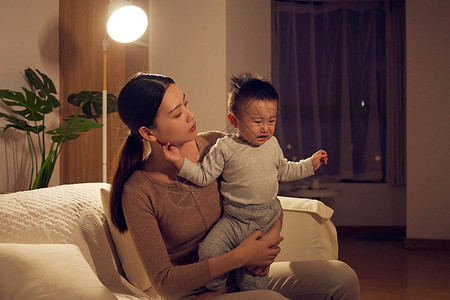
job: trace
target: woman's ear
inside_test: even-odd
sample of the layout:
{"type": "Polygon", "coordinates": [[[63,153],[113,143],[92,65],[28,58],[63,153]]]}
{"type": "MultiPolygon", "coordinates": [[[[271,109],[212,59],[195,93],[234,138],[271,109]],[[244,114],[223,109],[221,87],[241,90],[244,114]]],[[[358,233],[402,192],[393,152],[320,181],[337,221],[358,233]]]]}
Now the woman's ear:
{"type": "Polygon", "coordinates": [[[237,128],[237,119],[235,115],[233,113],[229,113],[228,116],[229,123],[235,128],[237,128]]]}
{"type": "Polygon", "coordinates": [[[142,126],[139,128],[139,132],[143,138],[149,141],[157,141],[157,139],[155,135],[153,135],[152,130],[144,126],[142,126]]]}

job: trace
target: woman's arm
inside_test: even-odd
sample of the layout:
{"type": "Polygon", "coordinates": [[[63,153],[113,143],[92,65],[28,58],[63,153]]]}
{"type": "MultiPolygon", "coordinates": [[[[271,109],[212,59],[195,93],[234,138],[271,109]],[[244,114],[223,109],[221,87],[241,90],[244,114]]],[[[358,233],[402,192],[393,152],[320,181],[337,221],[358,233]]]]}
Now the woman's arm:
{"type": "MultiPolygon", "coordinates": [[[[167,231],[169,229],[165,225],[161,224],[157,216],[158,212],[154,208],[154,203],[151,202],[152,197],[144,191],[148,188],[149,183],[139,182],[133,188],[125,186],[122,198],[123,208],[129,231],[148,277],[153,287],[159,295],[166,298],[174,295],[186,293],[199,288],[211,280],[207,260],[189,263],[183,265],[179,264],[177,265],[172,262],[165,242],[163,230],[167,231]]],[[[196,251],[192,252],[195,256],[196,251]]]]}

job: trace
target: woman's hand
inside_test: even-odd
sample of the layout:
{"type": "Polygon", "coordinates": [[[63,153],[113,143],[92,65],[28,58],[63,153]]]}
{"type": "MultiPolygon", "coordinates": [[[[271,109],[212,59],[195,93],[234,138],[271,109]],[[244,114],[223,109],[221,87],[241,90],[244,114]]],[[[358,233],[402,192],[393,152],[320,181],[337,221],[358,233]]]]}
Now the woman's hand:
{"type": "MultiPolygon", "coordinates": [[[[273,224],[272,226],[266,234],[259,238],[260,241],[270,241],[270,240],[282,238],[280,235],[282,224],[281,225],[281,220],[279,217],[273,224]]],[[[255,275],[260,276],[264,276],[268,274],[270,268],[270,264],[269,266],[250,266],[246,265],[245,267],[251,272],[255,275]]],[[[275,247],[279,247],[277,244],[275,247]]]]}
{"type": "Polygon", "coordinates": [[[253,268],[261,267],[266,267],[273,263],[280,250],[279,244],[284,239],[281,237],[272,238],[265,240],[259,240],[263,235],[261,231],[257,230],[240,243],[240,245],[225,254],[215,257],[209,258],[208,261],[211,278],[212,279],[232,270],[245,266],[248,268],[252,268],[251,266],[256,266],[253,268]]]}
{"type": "Polygon", "coordinates": [[[314,171],[318,169],[322,164],[327,164],[328,160],[328,156],[326,151],[322,150],[319,150],[311,156],[314,171]]]}
{"type": "Polygon", "coordinates": [[[266,234],[262,236],[259,240],[263,240],[261,241],[268,240],[282,237],[280,236],[282,224],[280,218],[279,218],[275,220],[271,227],[266,234]]]}
{"type": "Polygon", "coordinates": [[[268,266],[262,266],[246,267],[249,271],[253,273],[254,275],[264,277],[262,276],[266,276],[269,273],[270,269],[270,265],[268,266]]]}
{"type": "Polygon", "coordinates": [[[257,266],[264,267],[268,266],[273,263],[276,257],[281,250],[279,246],[280,243],[283,239],[283,237],[278,236],[265,239],[264,240],[260,239],[263,235],[261,231],[257,230],[240,243],[240,245],[233,250],[240,259],[243,266],[247,266],[247,268],[254,268],[250,266],[257,266]]]}
{"type": "Polygon", "coordinates": [[[180,170],[183,165],[184,161],[184,157],[181,154],[179,150],[176,146],[169,144],[171,143],[164,144],[160,144],[163,150],[164,155],[167,160],[171,162],[180,170]]]}

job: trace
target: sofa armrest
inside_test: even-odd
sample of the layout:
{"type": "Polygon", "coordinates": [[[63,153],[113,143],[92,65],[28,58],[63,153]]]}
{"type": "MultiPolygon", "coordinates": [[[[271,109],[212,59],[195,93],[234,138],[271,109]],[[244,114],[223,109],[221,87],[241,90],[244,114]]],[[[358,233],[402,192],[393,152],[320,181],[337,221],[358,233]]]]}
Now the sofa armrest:
{"type": "Polygon", "coordinates": [[[320,201],[311,199],[290,197],[278,196],[283,210],[283,225],[281,233],[284,239],[280,246],[282,250],[275,260],[278,261],[318,260],[338,259],[338,245],[336,229],[330,218],[333,214],[333,210],[320,201]]]}

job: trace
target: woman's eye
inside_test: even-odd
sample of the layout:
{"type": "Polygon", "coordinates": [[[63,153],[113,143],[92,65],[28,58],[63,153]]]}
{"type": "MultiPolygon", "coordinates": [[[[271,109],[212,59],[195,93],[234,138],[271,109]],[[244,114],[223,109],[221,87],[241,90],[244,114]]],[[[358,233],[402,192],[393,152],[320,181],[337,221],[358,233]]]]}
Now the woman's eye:
{"type": "Polygon", "coordinates": [[[183,114],[181,112],[173,117],[178,118],[183,114]]]}

